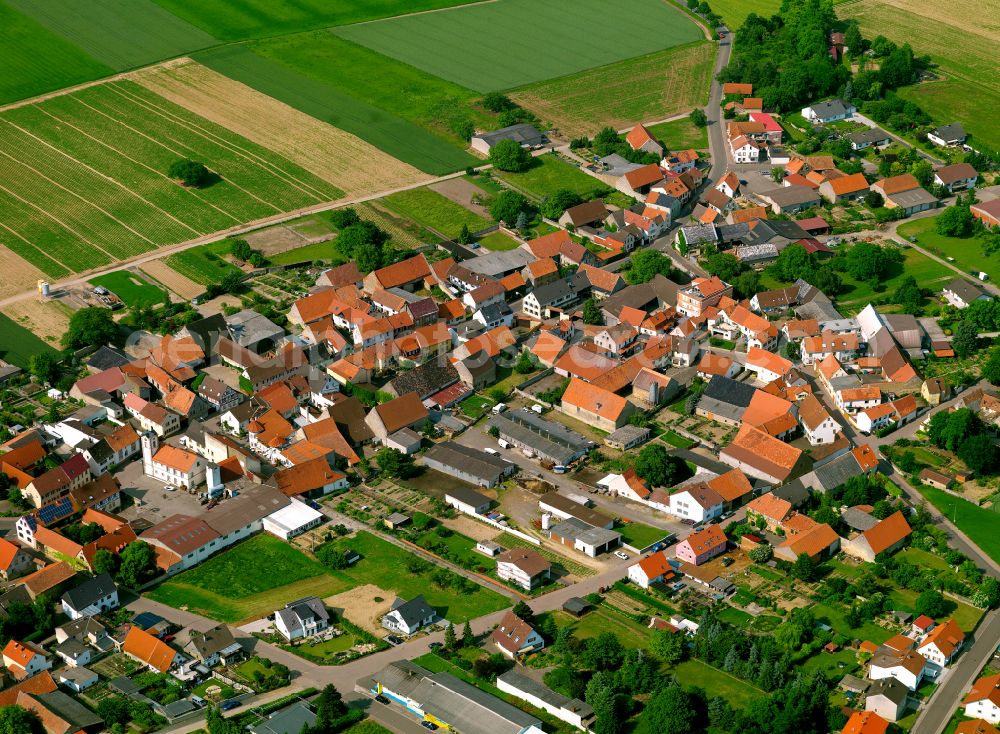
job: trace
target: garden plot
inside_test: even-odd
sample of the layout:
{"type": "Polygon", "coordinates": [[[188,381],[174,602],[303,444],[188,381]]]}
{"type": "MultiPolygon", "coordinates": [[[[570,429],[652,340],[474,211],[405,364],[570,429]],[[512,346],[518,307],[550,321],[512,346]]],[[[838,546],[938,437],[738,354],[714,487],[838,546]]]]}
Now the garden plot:
{"type": "Polygon", "coordinates": [[[162,260],[157,259],[143,264],[141,270],[155,280],[159,282],[185,300],[190,300],[205,292],[204,286],[182,275],[168,265],[162,260]]]}

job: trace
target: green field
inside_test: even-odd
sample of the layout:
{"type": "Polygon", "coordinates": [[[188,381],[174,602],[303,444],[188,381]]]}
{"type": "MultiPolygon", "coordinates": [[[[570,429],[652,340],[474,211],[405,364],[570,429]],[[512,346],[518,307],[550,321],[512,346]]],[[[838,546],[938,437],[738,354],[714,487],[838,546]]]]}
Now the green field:
{"type": "Polygon", "coordinates": [[[442,79],[325,31],[276,38],[252,45],[255,52],[306,76],[328,85],[344,95],[405,121],[448,141],[464,152],[470,141],[456,133],[462,121],[469,121],[483,129],[496,128],[494,116],[473,103],[480,97],[476,92],[442,79]]]}
{"type": "Polygon", "coordinates": [[[92,279],[88,282],[96,286],[102,286],[112,291],[129,307],[138,306],[151,306],[169,302],[169,295],[166,290],[151,283],[143,276],[131,271],[117,271],[92,279]]]}
{"type": "Polygon", "coordinates": [[[5,0],[53,32],[65,38],[99,61],[119,71],[182,55],[217,43],[215,38],[163,9],[150,0],[89,0],[83,4],[76,0],[5,0]]]}
{"type": "Polygon", "coordinates": [[[712,10],[722,17],[728,28],[735,31],[740,27],[747,16],[752,13],[765,17],[769,17],[777,12],[781,4],[778,0],[715,0],[710,3],[712,10]]]}
{"type": "MultiPolygon", "coordinates": [[[[194,54],[196,60],[218,72],[243,83],[298,110],[355,135],[399,159],[429,173],[444,174],[475,164],[478,160],[448,141],[385,109],[343,91],[325,80],[328,72],[312,58],[308,46],[300,50],[287,46],[281,63],[240,45],[232,45],[194,54]]],[[[381,71],[360,74],[359,80],[375,79],[381,71]]]]}
{"type": "Polygon", "coordinates": [[[924,83],[899,89],[899,96],[916,103],[937,121],[952,120],[960,121],[967,132],[973,136],[973,147],[978,140],[991,150],[1000,150],[1000,125],[996,124],[1000,116],[1000,92],[956,78],[924,83]]]}
{"type": "Polygon", "coordinates": [[[275,265],[293,264],[307,261],[339,259],[330,240],[306,245],[279,253],[268,256],[269,262],[275,265]]]}
{"type": "MultiPolygon", "coordinates": [[[[511,97],[557,129],[566,137],[592,136],[605,125],[622,130],[636,123],[660,120],[701,107],[707,102],[716,49],[716,44],[704,40],[699,40],[641,56],[523,87],[512,92],[511,97]]],[[[678,143],[664,141],[676,148],[678,143]]]]}
{"type": "Polygon", "coordinates": [[[349,587],[343,580],[328,574],[324,566],[306,556],[292,546],[268,534],[258,534],[197,566],[163,583],[149,593],[150,598],[175,607],[186,606],[193,611],[226,622],[234,622],[268,613],[288,602],[306,595],[329,596],[349,587]]]}
{"type": "Polygon", "coordinates": [[[892,637],[893,632],[870,621],[865,621],[859,628],[851,628],[846,619],[846,611],[840,607],[823,603],[817,603],[811,608],[815,615],[817,621],[827,624],[838,634],[849,639],[858,639],[870,641],[879,644],[892,637]]]}
{"type": "Polygon", "coordinates": [[[1000,519],[996,512],[980,507],[958,496],[921,484],[916,487],[923,496],[943,515],[954,522],[978,547],[995,561],[1000,561],[1000,535],[996,531],[1000,519]]]}
{"type": "Polygon", "coordinates": [[[669,531],[636,522],[623,523],[616,523],[615,530],[621,534],[623,542],[633,547],[641,550],[646,548],[663,539],[670,534],[669,531]]]}
{"type": "Polygon", "coordinates": [[[457,84],[482,92],[517,87],[638,56],[698,39],[703,33],[683,12],[659,0],[618,0],[612,13],[604,0],[551,0],[542,4],[533,0],[504,0],[447,12],[415,15],[339,28],[334,33],[457,84]],[[593,37],[595,22],[599,22],[601,41],[593,37]],[[610,42],[614,37],[628,42],[610,42]]]}
{"type": "Polygon", "coordinates": [[[170,267],[191,280],[203,285],[207,285],[221,281],[229,272],[239,272],[238,268],[221,257],[229,251],[229,243],[225,240],[220,241],[190,248],[169,256],[164,260],[170,267]]]}
{"type": "Polygon", "coordinates": [[[497,231],[486,235],[476,241],[483,247],[492,251],[503,251],[517,249],[521,244],[502,232],[497,231]]]}
{"type": "Polygon", "coordinates": [[[0,77],[0,104],[30,97],[83,82],[112,73],[112,69],[86,54],[80,49],[5,3],[0,1],[0,57],[4,73],[0,77]]]}
{"type": "Polygon", "coordinates": [[[41,353],[55,353],[54,349],[25,328],[4,314],[0,314],[0,359],[26,369],[31,356],[41,353]]]}
{"type": "Polygon", "coordinates": [[[980,240],[976,238],[957,238],[944,236],[937,233],[934,218],[924,218],[903,223],[897,229],[897,234],[908,240],[912,237],[916,237],[916,244],[945,259],[953,259],[955,266],[967,273],[973,270],[986,272],[992,280],[1000,279],[1000,253],[985,254],[980,240]]]}
{"type": "Polygon", "coordinates": [[[707,127],[698,127],[691,123],[687,117],[681,119],[648,127],[651,134],[671,151],[676,151],[690,149],[708,149],[707,127]]]}
{"type": "Polygon", "coordinates": [[[77,272],[256,219],[340,197],[342,192],[293,163],[133,83],[126,80],[97,86],[0,113],[0,225],[8,233],[4,244],[49,275],[77,272]],[[215,183],[201,189],[184,188],[165,174],[171,163],[185,156],[202,162],[217,175],[215,183]]]}
{"type": "Polygon", "coordinates": [[[419,188],[393,194],[381,200],[386,206],[400,214],[435,230],[448,237],[454,238],[458,236],[463,225],[467,225],[470,231],[475,232],[489,225],[485,219],[429,188],[419,188]]]}
{"type": "Polygon", "coordinates": [[[719,696],[724,698],[733,706],[737,708],[744,708],[752,699],[765,696],[764,692],[749,683],[696,659],[691,659],[676,666],[672,671],[685,686],[697,686],[706,690],[712,696],[719,696]]]}
{"type": "Polygon", "coordinates": [[[156,0],[156,2],[176,15],[205,30],[220,39],[230,41],[361,22],[407,13],[421,12],[465,4],[471,0],[199,0],[195,3],[188,0],[156,0]]]}
{"type": "Polygon", "coordinates": [[[496,170],[495,175],[525,193],[538,199],[548,197],[563,189],[567,189],[583,196],[590,197],[595,190],[608,188],[603,182],[585,173],[575,166],[563,160],[553,153],[535,157],[531,167],[523,172],[515,173],[496,170]]]}

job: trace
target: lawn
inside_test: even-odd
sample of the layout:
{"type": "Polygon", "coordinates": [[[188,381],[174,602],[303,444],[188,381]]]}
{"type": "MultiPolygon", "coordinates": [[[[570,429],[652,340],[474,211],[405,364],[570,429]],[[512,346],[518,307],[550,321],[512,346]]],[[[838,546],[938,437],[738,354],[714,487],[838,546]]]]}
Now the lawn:
{"type": "Polygon", "coordinates": [[[270,263],[277,265],[293,264],[303,262],[321,260],[327,261],[340,259],[330,241],[309,244],[280,253],[268,256],[270,263]]]}
{"type": "Polygon", "coordinates": [[[406,16],[383,21],[337,28],[337,34],[440,77],[481,92],[512,88],[581,71],[699,39],[703,32],[680,10],[658,0],[619,0],[610,14],[604,0],[552,0],[543,4],[532,0],[507,0],[495,3],[485,3],[449,12],[406,16]],[[585,41],[594,31],[594,19],[599,18],[602,37],[630,39],[627,44],[585,41]]]}
{"type": "Polygon", "coordinates": [[[697,127],[686,117],[681,119],[650,126],[648,128],[651,134],[671,151],[676,151],[690,149],[708,149],[707,127],[697,127]]]}
{"type": "Polygon", "coordinates": [[[465,120],[482,129],[496,128],[495,116],[476,104],[480,94],[325,31],[311,33],[276,38],[251,46],[257,53],[307,76],[329,85],[342,93],[410,123],[448,141],[464,152],[470,141],[459,133],[465,120]]]}
{"type": "Polygon", "coordinates": [[[41,24],[4,3],[0,3],[0,36],[3,42],[0,51],[4,73],[0,77],[0,105],[69,86],[110,74],[113,70],[87,54],[81,49],[46,28],[41,24]]]}
{"type": "Polygon", "coordinates": [[[669,531],[636,522],[616,523],[615,530],[621,534],[623,542],[635,548],[642,550],[665,538],[670,534],[669,531]]]}
{"type": "Polygon", "coordinates": [[[328,640],[296,646],[293,651],[297,654],[303,653],[312,657],[319,658],[327,662],[332,662],[338,659],[338,654],[347,651],[357,643],[356,636],[346,631],[345,633],[328,640]]]}
{"type": "Polygon", "coordinates": [[[943,557],[915,547],[909,547],[896,554],[896,558],[900,560],[904,560],[919,567],[939,571],[947,571],[951,569],[943,557]]]}
{"type": "Polygon", "coordinates": [[[903,98],[916,103],[937,121],[954,120],[961,122],[965,130],[973,136],[972,146],[979,141],[992,150],[1000,149],[1000,129],[996,122],[1000,117],[1000,92],[984,88],[978,84],[957,78],[924,83],[898,89],[898,94],[903,98]]]}
{"type": "Polygon", "coordinates": [[[827,677],[842,678],[844,675],[854,673],[858,667],[857,659],[855,651],[850,649],[843,649],[833,653],[828,653],[822,650],[806,658],[799,666],[804,673],[809,674],[819,670],[827,677]]]}
{"type": "Polygon", "coordinates": [[[9,152],[2,169],[5,183],[0,199],[0,218],[7,233],[4,244],[49,275],[81,271],[263,217],[338,198],[342,192],[286,159],[129,81],[116,81],[0,113],[0,147],[9,152]],[[183,157],[201,161],[216,175],[213,183],[199,190],[182,186],[165,175],[171,164],[183,157]]]}
{"type": "MultiPolygon", "coordinates": [[[[563,136],[593,135],[604,126],[622,129],[638,122],[661,120],[702,106],[707,102],[716,48],[714,43],[700,40],[544,82],[523,87],[512,92],[512,98],[558,129],[563,136]]],[[[675,141],[665,140],[667,146],[679,146],[675,141]]]]}
{"type": "Polygon", "coordinates": [[[72,42],[95,59],[119,71],[182,55],[217,43],[215,38],[160,7],[151,0],[90,0],[84,5],[75,0],[8,0],[9,4],[30,16],[53,32],[72,42]]]}
{"type": "Polygon", "coordinates": [[[981,549],[996,561],[1000,561],[1000,535],[996,532],[998,517],[996,512],[978,506],[959,497],[926,485],[921,484],[916,487],[924,497],[942,514],[950,519],[981,549]]]}
{"type": "Polygon", "coordinates": [[[520,243],[507,235],[499,231],[493,232],[476,240],[480,245],[485,248],[492,251],[503,251],[517,249],[520,245],[520,243]]]}
{"type": "Polygon", "coordinates": [[[764,697],[766,694],[749,683],[696,659],[690,659],[676,666],[673,670],[674,675],[686,686],[696,686],[704,689],[710,695],[724,698],[734,707],[743,708],[752,700],[759,697],[764,697]]]}
{"type": "Polygon", "coordinates": [[[56,350],[33,333],[5,315],[0,313],[0,359],[25,369],[27,368],[31,357],[36,354],[47,353],[55,354],[56,350]]]}
{"type": "Polygon", "coordinates": [[[328,574],[325,567],[288,544],[268,534],[259,534],[211,558],[202,564],[167,581],[149,592],[151,598],[174,607],[186,606],[192,611],[226,622],[235,622],[268,613],[290,601],[307,595],[328,596],[350,588],[344,579],[328,574]]]}
{"type": "Polygon", "coordinates": [[[221,281],[229,272],[239,272],[238,268],[221,257],[229,251],[229,243],[224,240],[187,249],[169,256],[163,261],[177,272],[198,283],[205,285],[221,281]]]}
{"type": "Polygon", "coordinates": [[[472,233],[489,225],[488,221],[430,188],[418,188],[390,195],[381,201],[392,210],[440,233],[451,238],[457,237],[465,224],[472,233]]]}
{"type": "Polygon", "coordinates": [[[777,0],[715,0],[711,5],[713,11],[720,15],[728,28],[735,32],[740,27],[747,16],[752,13],[765,17],[769,17],[777,12],[781,3],[777,0]]]}
{"type": "Polygon", "coordinates": [[[156,0],[156,2],[187,21],[202,28],[220,40],[228,41],[290,33],[295,31],[358,23],[401,14],[440,9],[464,4],[471,0],[203,0],[193,3],[188,0],[156,0]]]}
{"type": "Polygon", "coordinates": [[[461,402],[458,406],[464,415],[473,419],[477,419],[492,408],[495,402],[489,398],[477,394],[473,394],[461,402]]]}
{"type": "Polygon", "coordinates": [[[817,621],[827,624],[838,634],[846,638],[866,640],[879,644],[892,637],[893,632],[877,625],[873,622],[867,621],[857,628],[851,629],[846,620],[846,610],[823,603],[817,603],[812,608],[817,621]]]}
{"type": "Polygon", "coordinates": [[[437,568],[425,573],[412,573],[405,571],[405,560],[413,554],[365,531],[359,531],[356,536],[341,541],[344,546],[353,549],[362,556],[361,560],[347,569],[333,573],[341,580],[347,582],[346,587],[367,584],[372,584],[408,600],[419,594],[423,594],[428,602],[444,617],[456,622],[478,617],[505,608],[511,604],[507,598],[494,591],[478,586],[473,593],[457,593],[451,587],[442,588],[432,581],[432,576],[455,576],[452,572],[437,568]]]}
{"type": "MultiPolygon", "coordinates": [[[[195,59],[216,71],[251,87],[313,117],[353,134],[396,158],[430,174],[446,174],[473,164],[478,160],[449,141],[424,129],[389,109],[383,109],[362,97],[344,91],[326,78],[329,71],[312,56],[312,46],[307,44],[302,50],[284,48],[279,61],[268,57],[268,46],[262,46],[260,54],[243,45],[227,46],[196,54],[195,59]]],[[[359,79],[374,80],[382,73],[362,70],[346,73],[357,73],[359,79]]]]}
{"type": "Polygon", "coordinates": [[[566,162],[554,154],[546,154],[533,159],[532,166],[524,172],[516,173],[496,171],[495,175],[511,184],[516,188],[538,199],[543,199],[563,189],[567,189],[588,198],[597,190],[605,189],[603,182],[585,173],[577,167],[566,162]]]}
{"type": "Polygon", "coordinates": [[[89,280],[92,285],[104,287],[116,294],[128,307],[141,306],[151,306],[169,302],[169,294],[163,289],[153,284],[137,273],[129,271],[117,271],[89,280]]]}
{"type": "Polygon", "coordinates": [[[667,430],[662,437],[666,442],[675,447],[684,449],[689,448],[695,445],[695,442],[679,434],[672,430],[667,430]]]}
{"type": "Polygon", "coordinates": [[[601,606],[587,613],[581,619],[576,619],[560,611],[555,613],[557,623],[561,627],[570,626],[577,638],[582,639],[594,638],[605,632],[611,631],[615,632],[623,646],[629,648],[644,649],[648,646],[650,630],[644,626],[635,622],[624,615],[601,606]]]}
{"type": "Polygon", "coordinates": [[[949,261],[965,272],[976,271],[985,271],[993,281],[1000,278],[1000,252],[984,254],[981,242],[978,238],[959,238],[949,237],[938,234],[935,228],[935,219],[930,217],[903,223],[898,228],[896,233],[909,240],[915,237],[916,244],[949,261]]]}

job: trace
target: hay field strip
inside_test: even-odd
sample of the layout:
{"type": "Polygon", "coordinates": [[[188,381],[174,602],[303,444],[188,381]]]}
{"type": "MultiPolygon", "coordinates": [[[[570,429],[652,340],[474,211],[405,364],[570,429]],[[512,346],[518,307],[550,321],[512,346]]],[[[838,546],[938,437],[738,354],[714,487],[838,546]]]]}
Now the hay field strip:
{"type": "Polygon", "coordinates": [[[5,0],[10,4],[54,33],[62,37],[99,61],[118,71],[133,68],[184,54],[197,49],[217,45],[217,39],[160,7],[151,0],[87,0],[86,4],[75,0],[5,0]]]}
{"type": "Polygon", "coordinates": [[[664,118],[702,106],[707,100],[715,56],[715,43],[699,41],[564,77],[520,88],[511,93],[511,98],[555,126],[564,136],[592,135],[606,125],[618,129],[638,122],[664,118]]]}
{"type": "Polygon", "coordinates": [[[81,271],[263,217],[339,198],[343,191],[286,159],[131,82],[121,80],[0,112],[0,242],[51,277],[81,271]],[[222,179],[202,190],[186,189],[164,174],[171,162],[185,156],[203,162],[222,179]]]}
{"type": "Polygon", "coordinates": [[[476,163],[477,159],[448,142],[387,111],[344,93],[325,82],[258,54],[244,46],[228,46],[193,55],[195,60],[224,75],[247,85],[298,110],[357,136],[392,156],[427,173],[438,175],[450,173],[476,163]]]}
{"type": "Polygon", "coordinates": [[[439,77],[480,92],[513,88],[646,54],[702,38],[702,30],[679,9],[661,0],[617,0],[611,13],[605,0],[550,0],[541,4],[535,0],[505,0],[445,12],[406,16],[333,29],[336,34],[439,77]],[[595,37],[595,23],[599,24],[601,38],[595,37]],[[601,39],[628,39],[625,43],[601,39]]]}
{"type": "Polygon", "coordinates": [[[429,177],[417,169],[392,157],[356,136],[319,120],[237,81],[231,79],[189,59],[158,66],[136,73],[133,78],[145,88],[199,116],[238,134],[300,166],[319,178],[342,190],[346,195],[359,196],[383,190],[389,180],[400,186],[421,181],[429,177]]]}

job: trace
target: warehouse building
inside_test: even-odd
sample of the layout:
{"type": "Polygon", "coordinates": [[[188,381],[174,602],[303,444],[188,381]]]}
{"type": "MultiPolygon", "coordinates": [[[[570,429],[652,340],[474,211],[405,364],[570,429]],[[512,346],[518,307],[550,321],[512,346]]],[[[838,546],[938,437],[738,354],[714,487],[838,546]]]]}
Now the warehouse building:
{"type": "Polygon", "coordinates": [[[558,423],[544,419],[529,410],[520,410],[500,414],[491,418],[487,427],[496,427],[499,433],[499,438],[520,449],[529,451],[543,461],[549,461],[557,465],[567,465],[588,453],[596,444],[592,441],[558,423]]]}
{"type": "Polygon", "coordinates": [[[518,467],[513,463],[487,453],[452,442],[444,442],[435,445],[423,456],[424,465],[459,479],[479,486],[492,487],[506,477],[514,474],[518,467]]]}

